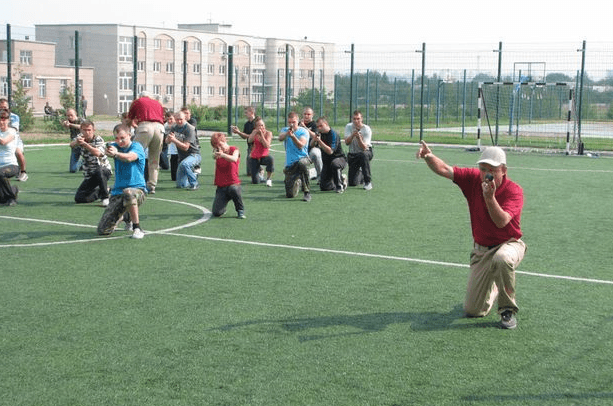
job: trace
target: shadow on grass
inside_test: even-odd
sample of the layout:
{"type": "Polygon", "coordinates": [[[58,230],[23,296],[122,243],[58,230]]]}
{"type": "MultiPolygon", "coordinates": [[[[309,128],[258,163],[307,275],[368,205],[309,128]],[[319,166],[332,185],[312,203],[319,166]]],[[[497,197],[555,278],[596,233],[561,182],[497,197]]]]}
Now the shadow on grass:
{"type": "Polygon", "coordinates": [[[506,395],[484,396],[464,396],[461,400],[471,402],[482,402],[485,404],[490,404],[502,402],[512,402],[557,401],[572,400],[581,403],[590,399],[613,399],[613,392],[596,392],[594,393],[557,393],[526,395],[506,395]]]}
{"type": "Polygon", "coordinates": [[[251,325],[266,324],[278,324],[282,329],[292,333],[300,334],[298,338],[300,342],[343,336],[357,335],[384,331],[389,325],[409,323],[413,331],[430,331],[460,329],[499,327],[499,323],[480,319],[465,319],[461,304],[457,305],[447,313],[431,312],[406,312],[374,313],[354,315],[344,315],[278,320],[249,321],[241,323],[227,325],[209,330],[226,331],[251,325]],[[317,329],[332,328],[336,327],[351,327],[352,331],[339,333],[323,334],[307,334],[317,329]],[[460,319],[468,320],[464,323],[456,323],[460,319]]]}
{"type": "Polygon", "coordinates": [[[11,232],[2,234],[2,244],[13,244],[26,243],[30,244],[34,242],[43,243],[41,242],[53,243],[57,241],[70,243],[69,242],[73,241],[92,240],[101,239],[96,233],[95,228],[81,231],[51,232],[47,230],[43,231],[33,231],[11,232]],[[54,241],[47,241],[52,236],[54,241]]]}

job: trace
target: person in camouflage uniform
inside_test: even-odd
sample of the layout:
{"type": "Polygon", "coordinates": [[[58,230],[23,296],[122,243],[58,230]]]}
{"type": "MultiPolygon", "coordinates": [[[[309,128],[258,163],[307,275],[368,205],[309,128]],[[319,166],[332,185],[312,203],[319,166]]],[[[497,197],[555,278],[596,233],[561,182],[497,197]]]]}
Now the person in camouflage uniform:
{"type": "Polygon", "coordinates": [[[108,159],[105,154],[105,144],[103,138],[95,134],[95,125],[91,120],[86,120],[81,123],[81,132],[70,144],[71,148],[79,147],[83,162],[82,167],[84,178],[75,195],[75,203],[90,203],[100,199],[104,207],[108,206],[109,200],[109,193],[107,183],[112,174],[111,167],[108,159]]]}

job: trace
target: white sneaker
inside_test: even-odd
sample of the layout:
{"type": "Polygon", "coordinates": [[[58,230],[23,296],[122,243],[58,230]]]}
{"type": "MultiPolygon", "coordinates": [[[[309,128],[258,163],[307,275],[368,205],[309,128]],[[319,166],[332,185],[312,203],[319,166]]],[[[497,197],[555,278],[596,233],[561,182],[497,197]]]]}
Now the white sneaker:
{"type": "Polygon", "coordinates": [[[141,239],[144,237],[144,233],[141,228],[138,228],[134,229],[133,233],[131,237],[132,238],[137,239],[141,239]]]}
{"type": "Polygon", "coordinates": [[[272,181],[271,179],[267,179],[266,182],[266,186],[268,187],[272,187],[272,181]]]}
{"type": "Polygon", "coordinates": [[[368,183],[364,185],[364,190],[371,190],[373,187],[371,182],[368,183]]]}
{"type": "Polygon", "coordinates": [[[109,198],[104,198],[106,199],[102,199],[101,203],[102,207],[107,207],[109,204],[109,198]]]}
{"type": "Polygon", "coordinates": [[[27,181],[29,177],[25,171],[23,171],[15,178],[19,181],[23,182],[27,181]]]}

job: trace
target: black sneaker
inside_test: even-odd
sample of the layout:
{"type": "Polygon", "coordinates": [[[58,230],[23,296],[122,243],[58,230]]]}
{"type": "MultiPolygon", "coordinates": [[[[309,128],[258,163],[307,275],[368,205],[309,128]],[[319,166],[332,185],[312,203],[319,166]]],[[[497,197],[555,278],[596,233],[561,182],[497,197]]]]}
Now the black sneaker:
{"type": "Polygon", "coordinates": [[[506,310],[501,313],[501,328],[506,329],[515,329],[517,326],[517,320],[512,310],[506,310]]]}

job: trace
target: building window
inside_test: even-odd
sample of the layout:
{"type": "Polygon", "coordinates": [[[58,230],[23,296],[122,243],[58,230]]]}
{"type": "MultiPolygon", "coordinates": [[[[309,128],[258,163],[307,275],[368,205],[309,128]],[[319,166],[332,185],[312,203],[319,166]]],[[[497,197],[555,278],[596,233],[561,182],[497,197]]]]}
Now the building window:
{"type": "Polygon", "coordinates": [[[166,49],[169,50],[173,50],[174,48],[174,41],[171,39],[170,39],[166,41],[166,49]]]}
{"type": "Polygon", "coordinates": [[[137,87],[137,93],[139,93],[139,94],[145,91],[146,90],[146,86],[141,84],[138,84],[137,87]]]}
{"type": "Polygon", "coordinates": [[[174,63],[172,62],[167,62],[166,65],[166,72],[169,73],[173,73],[174,71],[174,63]]]}
{"type": "Polygon", "coordinates": [[[22,74],[21,77],[21,82],[23,87],[26,88],[32,88],[32,75],[30,74],[22,74]]]}
{"type": "Polygon", "coordinates": [[[20,64],[23,65],[32,65],[32,51],[25,50],[21,50],[20,53],[20,64]]]}
{"type": "Polygon", "coordinates": [[[215,90],[213,86],[208,86],[207,89],[207,95],[210,96],[214,96],[215,90]]]}
{"type": "Polygon", "coordinates": [[[154,62],[153,65],[153,71],[156,72],[160,72],[161,70],[161,62],[154,62]]]}
{"type": "Polygon", "coordinates": [[[66,79],[61,79],[60,82],[60,94],[62,94],[67,90],[68,86],[68,80],[66,79]]]}
{"type": "Polygon", "coordinates": [[[226,71],[226,66],[224,65],[219,65],[219,74],[221,75],[225,75],[226,71]]]}
{"type": "Polygon", "coordinates": [[[265,64],[265,51],[263,50],[255,50],[254,55],[253,62],[257,64],[265,64]]]}
{"type": "Polygon", "coordinates": [[[225,96],[226,94],[226,87],[219,87],[218,91],[218,95],[221,96],[225,96]]]}
{"type": "Polygon", "coordinates": [[[157,50],[161,49],[161,39],[154,39],[154,49],[157,50]]]}
{"type": "Polygon", "coordinates": [[[193,73],[199,75],[201,74],[201,65],[199,64],[194,64],[193,67],[193,73]]]}
{"type": "Polygon", "coordinates": [[[46,79],[39,79],[39,94],[38,92],[39,97],[44,98],[46,97],[47,90],[46,87],[46,79]]]}
{"type": "Polygon", "coordinates": [[[0,95],[4,97],[8,96],[8,78],[4,76],[0,78],[0,95]]]}
{"type": "Polygon", "coordinates": [[[131,90],[133,86],[133,77],[132,72],[120,72],[119,75],[119,89],[122,90],[131,90]]]}
{"type": "Polygon", "coordinates": [[[140,49],[142,49],[146,48],[146,38],[140,37],[139,37],[137,41],[139,50],[140,49]]]}
{"type": "Polygon", "coordinates": [[[161,85],[153,85],[153,94],[157,96],[160,96],[161,94],[161,85]]]}
{"type": "Polygon", "coordinates": [[[132,96],[130,95],[121,95],[119,98],[119,113],[123,113],[129,111],[130,106],[132,102],[132,96]]]}
{"type": "Polygon", "coordinates": [[[264,71],[262,70],[254,70],[252,76],[252,80],[254,84],[262,84],[264,80],[264,71]]]}
{"type": "Polygon", "coordinates": [[[174,95],[174,86],[172,85],[167,85],[166,88],[166,93],[164,93],[168,96],[170,96],[174,95]]]}
{"type": "Polygon", "coordinates": [[[131,62],[133,59],[133,39],[130,37],[119,36],[119,41],[119,45],[118,43],[119,48],[118,52],[119,56],[119,62],[131,62]]]}
{"type": "Polygon", "coordinates": [[[193,95],[196,96],[200,96],[201,92],[201,87],[199,86],[194,86],[193,89],[193,95]]]}
{"type": "Polygon", "coordinates": [[[137,64],[137,70],[144,73],[146,65],[145,61],[138,61],[137,64]]]}
{"type": "Polygon", "coordinates": [[[209,43],[208,46],[208,52],[210,53],[214,53],[215,51],[215,44],[213,43],[209,43]]]}
{"type": "MultiPolygon", "coordinates": [[[[75,61],[75,59],[69,59],[69,65],[72,67],[76,66],[75,61]]],[[[82,63],[82,59],[79,59],[79,66],[83,66],[82,63]]]]}
{"type": "Polygon", "coordinates": [[[192,43],[192,50],[195,52],[200,53],[201,51],[201,43],[198,41],[196,41],[192,43]]]}
{"type": "Polygon", "coordinates": [[[207,74],[210,75],[214,75],[215,71],[215,65],[213,64],[209,64],[207,67],[207,74]]]}

